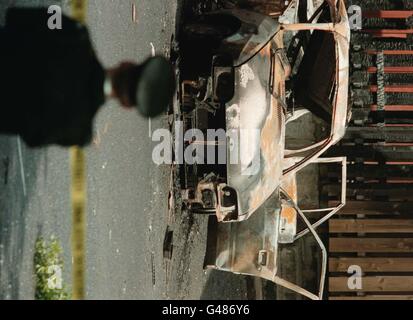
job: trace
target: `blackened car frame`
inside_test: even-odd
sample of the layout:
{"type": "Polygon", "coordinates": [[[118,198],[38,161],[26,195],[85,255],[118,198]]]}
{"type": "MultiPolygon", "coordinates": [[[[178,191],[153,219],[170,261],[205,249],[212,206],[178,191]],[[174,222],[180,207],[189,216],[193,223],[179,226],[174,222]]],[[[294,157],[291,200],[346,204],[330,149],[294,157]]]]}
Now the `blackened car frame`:
{"type": "Polygon", "coordinates": [[[194,213],[211,214],[208,235],[208,244],[205,266],[214,269],[255,276],[275,282],[313,299],[322,299],[326,269],[326,250],[315,230],[345,205],[346,158],[323,159],[319,157],[343,137],[349,120],[348,97],[350,27],[344,0],[330,0],[313,9],[306,1],[293,1],[282,16],[275,19],[255,12],[234,8],[209,12],[187,23],[181,35],[182,51],[182,69],[180,75],[180,92],[181,105],[179,115],[186,129],[224,129],[228,136],[206,141],[191,139],[182,144],[200,144],[226,154],[226,161],[222,163],[184,165],[182,177],[183,200],[188,209],[194,213]],[[341,203],[337,207],[313,210],[326,213],[324,217],[311,225],[304,212],[297,206],[295,177],[298,171],[313,163],[326,163],[339,162],[343,169],[341,203]],[[321,247],[323,264],[318,295],[314,294],[278,277],[279,258],[278,243],[290,243],[310,232],[321,247]],[[293,150],[286,147],[286,132],[289,124],[309,112],[325,120],[330,127],[329,134],[321,141],[293,150]],[[303,220],[307,228],[297,233],[297,216],[303,220]]]}

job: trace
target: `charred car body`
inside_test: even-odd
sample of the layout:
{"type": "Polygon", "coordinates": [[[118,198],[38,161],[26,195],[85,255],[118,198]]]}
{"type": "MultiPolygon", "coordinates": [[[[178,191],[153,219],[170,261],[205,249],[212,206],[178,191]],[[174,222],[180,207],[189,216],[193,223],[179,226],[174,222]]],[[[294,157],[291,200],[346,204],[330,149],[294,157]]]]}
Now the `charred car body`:
{"type": "Polygon", "coordinates": [[[208,13],[186,24],[181,36],[183,58],[180,85],[181,108],[178,112],[185,129],[204,131],[209,129],[224,130],[226,135],[209,136],[205,141],[190,136],[182,143],[187,146],[200,145],[212,151],[213,157],[185,165],[181,177],[184,203],[192,213],[211,214],[208,236],[206,267],[264,278],[285,286],[310,298],[320,299],[323,293],[326,258],[325,248],[314,229],[338,211],[345,204],[346,158],[319,159],[324,152],[343,137],[349,119],[348,100],[348,58],[350,31],[346,9],[343,1],[328,0],[308,14],[309,4],[305,1],[293,1],[282,16],[276,19],[242,9],[224,9],[208,13]],[[295,174],[307,165],[317,163],[338,162],[343,166],[342,199],[340,206],[312,211],[326,212],[325,216],[314,224],[309,224],[304,211],[297,207],[295,174]],[[310,231],[317,240],[323,252],[323,267],[318,295],[311,293],[278,277],[278,243],[291,243],[310,231]],[[330,124],[330,133],[322,141],[294,150],[287,149],[285,136],[288,124],[310,111],[330,124]],[[297,216],[303,218],[306,228],[297,234],[297,216]],[[225,155],[224,162],[219,156],[223,151],[225,155]]]}

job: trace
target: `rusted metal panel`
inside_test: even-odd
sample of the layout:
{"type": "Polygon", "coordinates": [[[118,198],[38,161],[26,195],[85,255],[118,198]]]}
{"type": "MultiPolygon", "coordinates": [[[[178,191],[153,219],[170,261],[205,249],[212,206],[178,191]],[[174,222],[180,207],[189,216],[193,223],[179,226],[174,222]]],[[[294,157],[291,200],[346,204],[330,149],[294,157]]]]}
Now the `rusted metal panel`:
{"type": "Polygon", "coordinates": [[[214,227],[215,235],[208,231],[209,237],[207,252],[208,254],[205,264],[206,267],[220,270],[249,275],[256,276],[272,281],[277,273],[278,243],[278,227],[280,211],[280,203],[277,195],[267,201],[265,205],[260,208],[257,213],[241,223],[234,223],[230,224],[216,223],[214,227]]]}
{"type": "MultiPolygon", "coordinates": [[[[343,2],[340,1],[340,22],[335,24],[293,24],[283,25],[283,29],[291,31],[296,30],[315,29],[329,31],[335,33],[337,61],[336,91],[333,109],[333,123],[330,137],[321,144],[312,150],[310,154],[292,166],[285,169],[284,174],[286,175],[293,174],[321,155],[332,145],[343,137],[347,123],[347,114],[348,110],[347,101],[348,76],[349,68],[348,62],[349,34],[349,24],[346,10],[343,2]]],[[[271,158],[267,154],[274,152],[275,148],[265,151],[265,148],[261,148],[264,158],[264,163],[271,163],[271,170],[272,174],[263,175],[263,177],[271,177],[271,182],[267,183],[265,181],[256,187],[255,194],[247,198],[239,197],[245,201],[253,198],[253,202],[241,204],[243,214],[239,220],[247,219],[253,211],[267,198],[275,185],[280,183],[279,178],[276,178],[278,165],[276,161],[268,162],[271,158]]],[[[263,146],[267,145],[269,141],[274,141],[270,144],[278,143],[277,135],[274,136],[274,130],[267,130],[271,134],[266,139],[264,129],[261,137],[263,146]]],[[[272,120],[266,122],[273,128],[277,123],[277,116],[272,120]]],[[[232,111],[232,107],[240,107],[234,104],[228,110],[232,111]]],[[[233,175],[229,170],[229,176],[239,176],[239,174],[233,175]]],[[[280,108],[278,103],[272,99],[274,104],[280,108]]],[[[255,93],[259,92],[258,88],[254,88],[255,93]]],[[[234,101],[240,101],[239,97],[236,97],[234,101]]],[[[232,120],[227,122],[227,125],[231,125],[232,120]]],[[[263,170],[269,170],[268,166],[263,170]]],[[[282,79],[282,74],[278,79],[282,79]]],[[[235,170],[239,173],[239,169],[235,170]]]]}
{"type": "Polygon", "coordinates": [[[275,195],[265,202],[254,215],[247,220],[240,223],[224,224],[218,223],[215,217],[211,217],[209,225],[207,254],[204,267],[240,274],[248,275],[263,278],[290,289],[311,299],[317,300],[322,299],[323,295],[325,277],[327,269],[327,257],[326,250],[323,243],[304,214],[289,196],[287,193],[280,189],[281,196],[285,206],[290,206],[295,209],[320,246],[322,254],[322,267],[318,294],[311,293],[304,289],[288,281],[279,277],[278,272],[280,260],[278,256],[279,230],[280,213],[281,207],[280,196],[275,195]]]}
{"type": "MultiPolygon", "coordinates": [[[[279,243],[293,243],[297,232],[297,213],[293,207],[282,205],[280,213],[279,243]]],[[[287,178],[283,180],[281,186],[285,192],[289,195],[294,202],[298,203],[298,194],[296,176],[292,175],[287,178]]]]}
{"type": "MultiPolygon", "coordinates": [[[[227,183],[238,191],[240,200],[240,221],[248,219],[271,195],[281,182],[284,144],[285,117],[283,108],[269,91],[269,84],[271,49],[277,44],[271,43],[264,49],[262,54],[256,56],[247,63],[236,69],[236,83],[234,99],[227,104],[226,114],[227,130],[237,135],[240,139],[239,148],[228,150],[228,159],[240,159],[240,163],[227,165],[227,183]],[[264,75],[258,74],[259,70],[265,70],[269,73],[264,75]]],[[[284,76],[277,76],[277,83],[284,81],[284,76]]],[[[220,216],[218,220],[224,220],[220,216]]]]}

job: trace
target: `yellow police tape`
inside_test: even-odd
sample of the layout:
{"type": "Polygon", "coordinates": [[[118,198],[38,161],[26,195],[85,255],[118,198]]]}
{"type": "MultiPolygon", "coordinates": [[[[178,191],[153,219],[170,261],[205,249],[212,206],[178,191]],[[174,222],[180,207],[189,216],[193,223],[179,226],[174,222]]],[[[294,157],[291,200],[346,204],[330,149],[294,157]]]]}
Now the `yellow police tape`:
{"type": "MultiPolygon", "coordinates": [[[[86,216],[86,173],[85,175],[86,167],[85,153],[83,149],[78,147],[72,147],[70,151],[71,167],[72,178],[71,185],[72,223],[72,257],[73,261],[72,266],[72,299],[77,300],[81,300],[85,299],[85,267],[86,269],[85,252],[86,216]]],[[[87,11],[87,0],[71,0],[72,17],[81,23],[85,23],[87,11]]]]}
{"type": "Polygon", "coordinates": [[[72,266],[72,296],[74,300],[83,300],[85,297],[85,242],[86,220],[86,190],[85,159],[85,151],[78,147],[74,147],[70,149],[72,177],[71,195],[72,211],[72,257],[73,261],[72,266]]]}
{"type": "Polygon", "coordinates": [[[82,23],[85,23],[86,21],[87,7],[87,0],[73,0],[71,1],[72,9],[72,17],[76,20],[82,23]]]}

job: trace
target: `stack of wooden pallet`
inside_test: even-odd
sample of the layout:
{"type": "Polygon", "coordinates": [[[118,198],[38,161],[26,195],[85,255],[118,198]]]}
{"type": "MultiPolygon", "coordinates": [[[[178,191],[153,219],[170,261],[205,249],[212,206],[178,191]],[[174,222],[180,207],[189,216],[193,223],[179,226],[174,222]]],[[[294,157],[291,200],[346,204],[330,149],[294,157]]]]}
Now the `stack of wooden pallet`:
{"type": "MultiPolygon", "coordinates": [[[[360,5],[364,11],[363,30],[353,33],[351,59],[353,118],[343,141],[330,152],[332,156],[343,155],[348,157],[347,205],[336,218],[329,221],[329,299],[337,300],[358,299],[413,299],[413,94],[413,53],[410,34],[413,32],[407,20],[413,13],[408,1],[396,1],[378,0],[354,1],[350,3],[360,5]]],[[[331,206],[338,197],[338,187],[336,187],[340,174],[332,168],[325,179],[329,181],[323,186],[331,206]]]]}
{"type": "Polygon", "coordinates": [[[330,237],[329,242],[330,257],[329,262],[329,299],[336,300],[359,299],[413,299],[413,218],[411,210],[413,202],[386,201],[351,201],[341,213],[338,218],[330,221],[329,226],[330,237]],[[359,283],[354,281],[356,276],[361,276],[359,283]]]}

